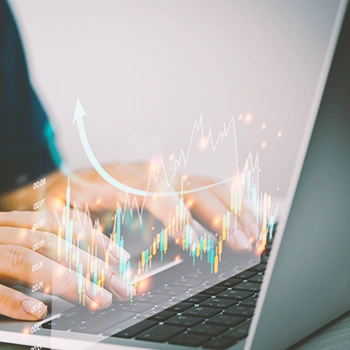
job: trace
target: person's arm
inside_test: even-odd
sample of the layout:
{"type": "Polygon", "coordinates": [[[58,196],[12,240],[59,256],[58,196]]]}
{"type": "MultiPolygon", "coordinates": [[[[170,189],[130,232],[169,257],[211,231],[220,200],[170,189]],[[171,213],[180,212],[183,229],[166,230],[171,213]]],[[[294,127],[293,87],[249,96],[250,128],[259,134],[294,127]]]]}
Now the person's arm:
{"type": "MultiPolygon", "coordinates": [[[[7,77],[0,94],[4,106],[0,111],[0,120],[5,127],[1,129],[0,140],[6,144],[1,144],[0,151],[0,165],[8,169],[6,176],[0,171],[0,194],[1,210],[32,210],[33,203],[43,197],[41,192],[32,190],[32,184],[42,176],[47,177],[47,183],[45,187],[46,207],[52,210],[58,209],[55,205],[57,200],[64,201],[67,178],[59,171],[59,157],[53,141],[53,134],[45,112],[31,86],[22,47],[17,29],[7,4],[2,2],[0,6],[1,26],[3,32],[0,36],[2,40],[0,51],[0,72],[6,72],[7,77]]],[[[121,205],[125,204],[125,193],[105,183],[92,168],[75,173],[71,177],[72,199],[82,211],[88,203],[90,210],[115,209],[116,199],[121,205]]],[[[185,208],[190,223],[193,216],[210,230],[216,232],[220,227],[221,218],[228,210],[230,206],[227,194],[221,185],[204,192],[199,192],[185,197],[185,208]]],[[[105,166],[110,174],[126,184],[139,188],[145,189],[148,185],[149,165],[145,163],[131,164],[114,163],[105,166]]],[[[251,239],[257,236],[257,223],[255,217],[248,211],[244,211],[238,221],[238,232],[235,236],[234,247],[238,250],[252,250],[251,239]]],[[[172,196],[155,200],[137,196],[136,201],[140,207],[144,206],[167,226],[169,213],[173,211],[180,200],[179,196],[172,196]]],[[[179,191],[179,182],[174,180],[170,187],[160,181],[154,186],[154,191],[179,191]]],[[[189,181],[191,187],[199,187],[212,180],[197,176],[189,181]]]]}
{"type": "Polygon", "coordinates": [[[60,159],[53,140],[54,135],[44,109],[31,85],[23,48],[17,27],[10,9],[6,1],[0,1],[0,8],[0,170],[0,194],[28,185],[41,177],[58,170],[60,163],[60,159]]]}
{"type": "Polygon", "coordinates": [[[79,303],[79,289],[85,293],[85,304],[93,309],[110,305],[113,297],[117,299],[126,298],[126,287],[124,282],[119,276],[105,261],[105,253],[109,250],[109,264],[118,265],[121,251],[127,260],[130,256],[101,232],[90,228],[83,238],[94,242],[96,253],[93,257],[88,250],[78,244],[82,230],[74,224],[72,230],[72,243],[68,243],[57,235],[59,223],[54,214],[33,211],[33,204],[45,195],[40,189],[33,190],[33,183],[41,178],[46,178],[47,187],[61,182],[65,178],[59,169],[60,160],[53,141],[53,133],[45,112],[31,85],[20,37],[10,9],[6,1],[0,1],[0,207],[7,212],[0,212],[0,314],[17,319],[34,321],[43,318],[46,314],[46,307],[32,295],[28,296],[12,288],[12,284],[21,284],[34,291],[38,290],[59,296],[74,303],[79,303]],[[103,287],[96,285],[86,277],[90,267],[93,258],[104,273],[104,282],[103,287]],[[75,252],[80,258],[83,276],[65,259],[60,259],[59,247],[75,252]],[[39,222],[44,222],[36,229],[32,228],[39,222]],[[17,211],[26,209],[32,212],[17,211]],[[40,267],[36,270],[32,268],[36,266],[40,267]]]}

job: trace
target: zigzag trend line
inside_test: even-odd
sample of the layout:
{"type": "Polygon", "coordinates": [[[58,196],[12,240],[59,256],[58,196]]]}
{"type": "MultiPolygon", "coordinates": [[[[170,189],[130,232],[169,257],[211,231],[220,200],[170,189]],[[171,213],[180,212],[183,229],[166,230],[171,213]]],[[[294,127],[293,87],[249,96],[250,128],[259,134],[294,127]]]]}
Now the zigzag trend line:
{"type": "MultiPolygon", "coordinates": [[[[221,229],[218,230],[219,236],[217,242],[206,235],[206,231],[202,236],[194,237],[192,228],[184,211],[184,198],[181,197],[180,202],[169,216],[169,222],[155,235],[153,243],[141,252],[137,269],[133,272],[131,262],[127,260],[123,250],[119,251],[119,274],[127,285],[130,299],[136,294],[138,282],[142,273],[152,267],[152,261],[157,255],[162,260],[168,249],[169,239],[178,233],[182,233],[182,250],[187,252],[192,258],[192,263],[194,267],[197,259],[203,260],[205,254],[211,273],[218,273],[223,251],[223,243],[229,240],[230,233],[236,235],[237,223],[237,218],[240,214],[244,197],[253,204],[257,227],[257,238],[256,247],[260,253],[266,245],[268,233],[271,239],[277,211],[276,206],[275,214],[271,216],[271,196],[258,190],[259,170],[257,157],[254,162],[251,155],[246,161],[242,172],[237,182],[233,182],[230,192],[230,205],[226,213],[222,213],[221,229]],[[259,235],[259,223],[263,224],[259,235]]],[[[84,243],[92,256],[86,267],[86,281],[93,281],[95,296],[99,287],[104,287],[105,275],[105,269],[100,267],[97,255],[98,246],[93,231],[90,242],[84,242],[83,237],[86,227],[102,232],[98,218],[92,223],[88,207],[86,205],[83,222],[79,215],[79,210],[74,202],[73,216],[71,216],[71,201],[70,182],[68,178],[68,185],[66,191],[66,199],[62,215],[62,220],[59,220],[58,237],[64,239],[66,244],[59,244],[57,253],[58,259],[65,258],[71,268],[76,268],[79,275],[78,286],[79,302],[85,304],[84,266],[77,249],[84,243]],[[73,221],[77,221],[80,225],[83,235],[75,237],[73,233],[73,221]]],[[[105,256],[105,264],[109,265],[109,252],[112,246],[112,242],[124,249],[124,239],[121,233],[121,209],[117,207],[114,219],[113,231],[110,235],[111,240],[108,247],[104,246],[105,256]]]]}
{"type": "MultiPolygon", "coordinates": [[[[86,133],[83,118],[86,114],[78,98],[77,101],[73,121],[73,123],[77,122],[80,138],[87,156],[90,162],[95,169],[100,175],[103,178],[113,186],[128,193],[133,194],[139,196],[151,197],[155,196],[160,197],[166,197],[182,195],[202,191],[202,190],[212,188],[225,183],[232,181],[236,176],[205,186],[202,186],[197,188],[184,191],[160,192],[153,192],[142,190],[127,186],[127,185],[120,182],[109,174],[101,165],[98,161],[93,152],[89,143],[86,133]]],[[[165,172],[164,161],[162,166],[165,172]]]]}
{"type": "MultiPolygon", "coordinates": [[[[259,251],[265,247],[268,233],[272,235],[274,223],[274,215],[271,215],[271,196],[259,190],[259,174],[260,170],[258,153],[254,159],[251,152],[246,160],[242,172],[239,172],[238,163],[238,154],[235,121],[233,116],[215,140],[211,126],[206,136],[204,130],[202,115],[199,120],[194,123],[190,140],[186,152],[182,149],[179,156],[175,161],[172,175],[168,178],[163,158],[156,165],[152,161],[146,189],[142,204],[140,209],[135,196],[132,200],[130,196],[141,190],[125,191],[124,211],[117,201],[113,231],[110,235],[111,241],[123,249],[125,241],[121,233],[121,225],[128,207],[131,213],[137,208],[141,224],[146,197],[152,196],[167,197],[169,192],[153,192],[149,191],[152,181],[157,183],[161,174],[164,173],[169,188],[180,167],[187,165],[195,138],[196,134],[200,132],[202,143],[205,139],[204,147],[210,145],[212,150],[215,151],[221,140],[228,138],[231,127],[234,133],[234,140],[236,156],[237,175],[229,179],[207,186],[188,191],[183,191],[183,176],[181,185],[182,192],[172,192],[180,195],[179,202],[171,213],[169,211],[169,221],[155,236],[152,244],[141,252],[137,270],[133,271],[130,261],[127,261],[123,251],[120,251],[119,273],[128,287],[130,299],[135,295],[139,279],[143,271],[152,267],[152,259],[159,255],[161,262],[168,249],[169,239],[179,232],[182,237],[182,250],[187,252],[192,257],[193,265],[206,254],[211,273],[218,273],[222,255],[224,242],[229,241],[230,232],[235,235],[237,228],[237,218],[240,214],[244,197],[253,204],[253,213],[257,223],[256,242],[256,247],[259,251]],[[231,181],[230,198],[230,205],[226,213],[222,213],[221,229],[217,242],[208,237],[205,232],[197,238],[193,236],[193,231],[185,211],[184,194],[191,193],[231,181]],[[260,234],[259,223],[263,224],[260,234]]],[[[70,184],[69,179],[66,191],[66,201],[58,232],[58,237],[65,239],[65,247],[59,246],[58,253],[58,259],[64,256],[69,263],[69,267],[75,267],[80,277],[78,285],[79,302],[85,304],[85,289],[83,279],[84,268],[78,252],[74,247],[83,244],[83,237],[86,229],[102,231],[98,218],[92,223],[88,207],[86,205],[83,220],[81,220],[77,206],[73,205],[73,216],[71,220],[71,205],[70,184]],[[75,238],[73,234],[73,220],[77,220],[80,225],[83,236],[75,238]]],[[[99,267],[97,256],[97,245],[92,231],[91,242],[86,242],[88,250],[93,256],[86,273],[86,280],[94,282],[94,294],[98,287],[104,286],[105,270],[99,267]]],[[[98,162],[93,153],[88,142],[82,118],[78,116],[77,118],[80,136],[86,152],[96,171],[104,170],[98,162]]],[[[109,253],[112,242],[105,248],[105,263],[109,265],[109,253]]],[[[110,175],[102,172],[101,176],[108,180],[110,175]]],[[[118,184],[117,188],[125,186],[114,179],[118,184]]]]}
{"type": "MultiPolygon", "coordinates": [[[[73,122],[77,122],[80,136],[85,151],[91,163],[99,174],[109,183],[125,192],[124,205],[122,217],[124,218],[127,209],[131,214],[136,211],[142,224],[142,214],[145,206],[146,198],[151,196],[154,197],[182,196],[186,194],[193,193],[212,188],[233,181],[239,177],[239,168],[237,140],[236,131],[235,118],[232,116],[228,123],[224,123],[223,131],[219,132],[215,141],[211,126],[206,136],[203,123],[203,118],[202,114],[197,122],[195,120],[187,149],[181,149],[179,157],[174,159],[172,175],[168,176],[166,166],[162,157],[156,164],[152,159],[150,165],[150,171],[147,183],[146,190],[135,189],[119,182],[104,170],[95,157],[88,141],[83,120],[83,117],[86,113],[78,99],[77,99],[73,122]],[[166,181],[166,185],[170,188],[180,166],[186,167],[192,148],[195,136],[200,132],[200,139],[204,141],[203,145],[206,149],[209,144],[214,152],[222,140],[227,140],[232,127],[234,144],[236,164],[236,171],[238,175],[204,186],[193,189],[183,191],[159,192],[150,191],[152,182],[157,183],[161,174],[164,174],[166,181]],[[135,196],[131,199],[130,195],[145,197],[140,207],[135,196]]],[[[252,166],[252,171],[259,168],[259,164],[258,153],[254,162],[250,152],[247,159],[252,166]]]]}
{"type": "MultiPolygon", "coordinates": [[[[178,169],[182,165],[186,167],[191,151],[194,138],[198,132],[200,132],[201,140],[205,140],[203,145],[206,149],[209,143],[210,143],[212,151],[215,151],[219,144],[220,140],[227,140],[231,125],[233,130],[234,136],[234,146],[236,154],[236,169],[237,175],[239,172],[236,129],[235,120],[232,116],[228,124],[224,123],[224,129],[218,135],[215,142],[212,132],[212,127],[210,127],[207,135],[205,135],[203,121],[203,116],[201,115],[199,120],[194,122],[194,124],[190,138],[190,140],[186,151],[181,149],[179,157],[174,159],[173,174],[168,178],[165,164],[163,159],[160,160],[159,165],[154,163],[153,159],[151,162],[151,168],[150,177],[149,181],[153,177],[154,181],[157,182],[159,176],[160,170],[162,170],[167,180],[168,187],[170,187],[173,179],[176,175],[178,169]]],[[[233,180],[237,176],[235,176],[222,181],[226,182],[225,183],[233,180]]],[[[218,182],[212,185],[217,186],[223,182],[218,182]]],[[[203,188],[200,188],[195,190],[198,191],[203,188]]]]}
{"type": "MultiPolygon", "coordinates": [[[[124,200],[124,204],[122,214],[123,221],[126,212],[130,211],[129,212],[132,218],[134,212],[138,212],[137,213],[141,224],[142,222],[142,216],[144,209],[147,197],[144,198],[142,203],[140,207],[135,196],[131,201],[129,193],[125,193],[124,200]]],[[[256,172],[256,177],[257,189],[259,192],[259,172],[260,166],[258,153],[253,160],[253,156],[250,152],[246,160],[254,176],[256,172]]],[[[160,170],[165,168],[163,166],[158,168],[157,173],[151,172],[147,183],[146,192],[150,187],[153,179],[154,183],[158,182],[160,170]]],[[[177,165],[174,165],[174,172],[168,180],[168,186],[171,186],[172,180],[176,175],[176,169],[177,165]]],[[[189,155],[190,147],[193,142],[190,141],[188,150],[186,154],[189,155]]],[[[239,178],[240,174],[230,179],[232,181],[239,178]]],[[[183,158],[187,165],[188,156],[183,158]]],[[[182,149],[180,155],[185,154],[185,153],[182,149]]],[[[177,164],[181,164],[179,160],[177,164]]],[[[232,120],[234,125],[233,117],[232,120]]],[[[166,174],[165,169],[164,174],[166,174]]],[[[181,194],[185,192],[180,192],[181,194]]]]}

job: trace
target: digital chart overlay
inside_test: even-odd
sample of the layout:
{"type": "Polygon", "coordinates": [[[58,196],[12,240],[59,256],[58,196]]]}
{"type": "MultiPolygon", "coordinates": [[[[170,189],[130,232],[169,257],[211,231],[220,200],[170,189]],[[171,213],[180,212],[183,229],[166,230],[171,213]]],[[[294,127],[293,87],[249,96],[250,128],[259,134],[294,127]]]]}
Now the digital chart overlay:
{"type": "MultiPolygon", "coordinates": [[[[260,254],[264,249],[269,235],[271,236],[274,228],[277,208],[273,213],[271,205],[271,196],[259,189],[259,182],[260,170],[258,156],[254,159],[250,153],[241,172],[234,177],[203,187],[187,190],[183,190],[176,192],[151,192],[146,189],[131,188],[110,176],[97,161],[88,142],[82,116],[86,114],[78,99],[76,107],[74,120],[78,125],[80,137],[89,160],[101,177],[118,189],[124,191],[129,200],[123,203],[132,203],[131,196],[155,197],[178,196],[178,202],[173,211],[168,213],[168,221],[160,231],[155,234],[152,244],[141,251],[137,266],[132,266],[120,249],[118,272],[127,286],[130,299],[137,293],[138,284],[143,272],[152,269],[152,262],[155,258],[162,261],[168,250],[170,244],[175,244],[175,238],[181,238],[179,243],[183,251],[191,257],[194,266],[198,260],[207,262],[210,273],[218,274],[223,252],[223,245],[232,243],[232,236],[236,235],[237,225],[243,207],[246,203],[251,208],[256,221],[255,250],[260,254]],[[230,206],[226,212],[222,213],[220,220],[220,230],[214,233],[217,239],[213,239],[208,232],[202,232],[195,238],[185,207],[185,194],[207,190],[211,187],[217,186],[224,183],[232,185],[226,189],[230,200],[230,206]]],[[[94,241],[94,230],[92,231],[91,240],[83,243],[92,257],[85,268],[79,256],[79,247],[85,239],[84,233],[79,237],[73,237],[73,218],[79,214],[75,204],[71,202],[71,189],[68,181],[66,192],[65,204],[59,222],[58,235],[62,244],[58,249],[58,259],[64,259],[69,262],[69,266],[77,271],[79,275],[78,291],[80,303],[85,304],[85,292],[90,282],[94,284],[94,293],[104,286],[106,270],[100,266],[97,254],[97,245],[94,241]],[[83,284],[86,277],[87,285],[83,284]]],[[[109,235],[112,243],[105,250],[104,264],[109,267],[109,256],[111,248],[115,244],[127,250],[121,230],[126,207],[117,202],[113,219],[113,230],[109,235]]],[[[208,134],[204,135],[202,119],[195,122],[192,135],[196,131],[200,131],[207,145],[211,144],[213,151],[221,139],[228,137],[228,132],[231,127],[235,139],[235,121],[232,117],[228,124],[224,124],[223,130],[214,141],[211,129],[208,134]]],[[[181,150],[180,156],[174,163],[174,172],[168,179],[169,186],[180,164],[186,164],[192,143],[192,137],[187,151],[181,150]]],[[[163,159],[155,169],[151,163],[148,185],[153,181],[157,181],[160,170],[166,171],[163,159]]],[[[97,219],[91,227],[98,231],[103,231],[97,219]]],[[[89,216],[88,209],[84,214],[89,216]]],[[[142,214],[143,207],[138,211],[142,214]]],[[[82,232],[87,227],[81,227],[82,232]]],[[[181,179],[183,184],[184,175],[181,179]]]]}

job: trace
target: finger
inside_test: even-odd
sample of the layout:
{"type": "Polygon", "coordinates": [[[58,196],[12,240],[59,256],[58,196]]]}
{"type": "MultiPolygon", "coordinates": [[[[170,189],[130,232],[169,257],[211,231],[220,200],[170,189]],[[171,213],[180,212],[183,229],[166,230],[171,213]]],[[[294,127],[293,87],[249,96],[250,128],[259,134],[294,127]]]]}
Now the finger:
{"type": "MultiPolygon", "coordinates": [[[[185,196],[185,202],[191,209],[191,211],[195,219],[199,221],[200,223],[213,232],[221,232],[222,216],[225,215],[228,209],[211,191],[207,189],[208,190],[199,191],[185,196]]],[[[185,190],[195,188],[201,186],[201,184],[196,182],[195,180],[191,179],[191,182],[187,182],[184,188],[185,190]]]]}
{"type": "Polygon", "coordinates": [[[79,290],[85,293],[85,302],[88,307],[93,308],[101,308],[108,307],[112,301],[112,294],[104,288],[99,287],[83,276],[35,252],[24,247],[13,245],[0,245],[0,277],[10,280],[13,280],[29,288],[33,291],[38,291],[49,292],[73,303],[79,303],[79,290]],[[33,272],[33,266],[39,262],[42,268],[33,272]]]}
{"type": "Polygon", "coordinates": [[[30,297],[22,293],[8,287],[0,285],[0,313],[3,315],[14,319],[32,321],[36,321],[45,317],[47,313],[47,307],[40,301],[30,297]]]}
{"type": "MultiPolygon", "coordinates": [[[[74,209],[72,221],[74,222],[73,227],[73,236],[76,240],[80,239],[80,247],[86,251],[88,251],[92,247],[97,246],[97,256],[101,259],[105,259],[105,253],[109,250],[109,261],[110,265],[118,265],[120,261],[120,256],[126,259],[126,261],[130,260],[130,254],[123,248],[116,244],[116,239],[115,235],[111,234],[109,239],[102,231],[102,227],[99,222],[95,229],[93,228],[91,219],[88,212],[83,213],[80,211],[74,209]]],[[[111,220],[117,220],[114,216],[111,220]]]]}
{"type": "MultiPolygon", "coordinates": [[[[90,169],[85,169],[74,174],[70,177],[71,197],[71,203],[74,203],[81,211],[87,204],[92,212],[98,212],[102,210],[109,210],[115,206],[117,195],[122,192],[115,189],[98,176],[96,176],[96,173],[90,169]]],[[[66,184],[64,181],[61,185],[61,192],[51,193],[50,195],[64,203],[65,201],[65,192],[66,184]]],[[[127,179],[131,176],[127,176],[127,172],[133,167],[126,164],[123,166],[118,168],[117,176],[127,179]]],[[[111,175],[114,173],[109,170],[108,171],[111,175]]],[[[104,166],[105,169],[109,167],[104,166]]]]}
{"type": "MultiPolygon", "coordinates": [[[[47,232],[26,230],[9,227],[0,227],[0,244],[13,245],[18,245],[20,241],[21,246],[28,249],[32,249],[39,254],[57,262],[61,265],[67,267],[72,266],[77,269],[81,265],[83,270],[82,273],[86,275],[90,272],[91,280],[94,275],[91,264],[96,262],[100,271],[104,271],[105,278],[104,281],[105,286],[117,299],[124,300],[127,296],[126,286],[123,281],[114,271],[109,265],[108,250],[106,256],[107,261],[105,262],[89,254],[85,251],[68,243],[55,235],[47,232]],[[67,251],[70,258],[66,259],[62,254],[67,251]]],[[[32,272],[36,271],[38,265],[40,267],[44,265],[44,261],[40,258],[36,265],[32,266],[32,272]]]]}
{"type": "MultiPolygon", "coordinates": [[[[145,202],[145,208],[159,220],[163,223],[165,228],[171,228],[172,233],[172,227],[177,225],[173,223],[172,219],[176,212],[176,206],[178,206],[180,202],[178,196],[162,198],[148,198],[145,202]]],[[[189,224],[192,229],[193,235],[193,239],[196,240],[198,239],[198,235],[195,230],[193,226],[193,218],[191,213],[189,209],[186,205],[183,205],[183,215],[182,213],[183,221],[183,230],[180,229],[181,225],[178,225],[178,230],[174,227],[174,236],[182,238],[184,229],[187,223],[189,224]]]]}
{"type": "MultiPolygon", "coordinates": [[[[104,259],[106,250],[108,249],[110,253],[110,265],[117,265],[119,262],[119,258],[121,254],[128,260],[130,259],[130,254],[111,240],[100,230],[93,229],[90,218],[87,218],[86,215],[76,211],[72,220],[72,226],[69,225],[68,229],[72,229],[73,234],[70,241],[78,241],[78,238],[81,242],[81,248],[87,251],[89,246],[92,247],[96,244],[98,248],[98,257],[104,259]]],[[[10,212],[0,213],[0,227],[3,226],[18,228],[18,227],[31,230],[34,229],[53,233],[62,237],[64,236],[67,226],[62,223],[56,213],[44,212],[29,212],[14,211],[10,212]]]]}
{"type": "Polygon", "coordinates": [[[46,198],[46,207],[51,211],[63,212],[62,211],[66,204],[66,190],[68,185],[71,190],[71,203],[73,203],[82,210],[85,208],[86,203],[89,203],[90,209],[93,210],[95,209],[95,205],[98,198],[96,193],[101,193],[101,189],[103,192],[104,186],[97,186],[96,181],[90,181],[84,178],[84,174],[89,177],[89,173],[94,173],[89,169],[78,172],[81,175],[72,174],[69,179],[69,184],[67,179],[69,178],[63,177],[57,182],[52,186],[48,188],[45,194],[46,198]]]}
{"type": "Polygon", "coordinates": [[[240,214],[238,218],[244,228],[245,232],[248,232],[250,236],[251,237],[255,240],[257,240],[261,226],[257,218],[253,215],[252,211],[244,207],[242,207],[240,214]]]}
{"type": "MultiPolygon", "coordinates": [[[[257,218],[253,215],[252,211],[244,207],[243,207],[240,212],[238,219],[241,224],[243,225],[243,230],[249,237],[253,237],[256,241],[257,235],[258,237],[259,226],[257,218]]],[[[230,207],[230,190],[224,185],[219,185],[211,188],[210,190],[226,207],[228,210],[230,207]]],[[[191,182],[195,181],[203,186],[214,184],[214,180],[201,177],[191,177],[191,182]]]]}
{"type": "MultiPolygon", "coordinates": [[[[191,208],[194,218],[197,220],[212,232],[221,234],[223,223],[223,216],[226,216],[228,209],[226,205],[210,190],[205,190],[197,192],[190,195],[186,196],[186,201],[191,203],[192,207],[191,208]]],[[[244,233],[244,229],[239,220],[234,221],[232,216],[229,218],[234,222],[230,225],[229,234],[229,240],[234,249],[238,251],[251,251],[252,249],[250,240],[244,233]]],[[[191,179],[190,185],[194,188],[202,185],[191,179]]]]}
{"type": "Polygon", "coordinates": [[[230,246],[236,251],[245,252],[251,252],[252,250],[252,245],[253,241],[250,237],[249,239],[246,234],[243,230],[243,228],[240,222],[238,220],[236,228],[232,227],[230,227],[229,241],[230,246]]]}
{"type": "MultiPolygon", "coordinates": [[[[175,217],[177,205],[180,209],[180,198],[176,195],[173,196],[165,197],[144,197],[143,201],[141,204],[158,219],[163,222],[164,226],[169,228],[174,226],[173,217],[175,217]]],[[[182,227],[185,228],[187,223],[189,224],[192,229],[193,235],[193,240],[196,241],[198,240],[198,234],[193,226],[193,220],[192,213],[184,201],[182,208],[183,212],[179,216],[183,218],[183,223],[182,227]]],[[[162,192],[177,192],[174,188],[163,181],[158,181],[156,188],[152,188],[153,192],[157,191],[162,192]]],[[[178,231],[174,230],[175,236],[182,238],[184,232],[179,229],[178,231]]],[[[180,228],[181,224],[177,227],[180,228]]]]}

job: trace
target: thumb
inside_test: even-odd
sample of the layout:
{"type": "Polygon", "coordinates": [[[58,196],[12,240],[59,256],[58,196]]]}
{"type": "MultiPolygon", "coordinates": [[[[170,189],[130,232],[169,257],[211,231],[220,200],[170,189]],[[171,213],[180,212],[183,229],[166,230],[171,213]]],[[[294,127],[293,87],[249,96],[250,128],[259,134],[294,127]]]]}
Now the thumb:
{"type": "Polygon", "coordinates": [[[45,304],[40,301],[30,297],[22,293],[8,287],[0,285],[0,313],[6,316],[14,319],[32,321],[36,321],[45,317],[47,313],[47,309],[45,304]]]}

